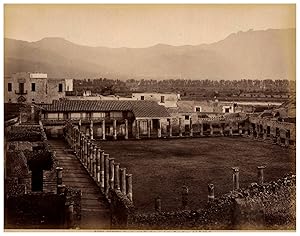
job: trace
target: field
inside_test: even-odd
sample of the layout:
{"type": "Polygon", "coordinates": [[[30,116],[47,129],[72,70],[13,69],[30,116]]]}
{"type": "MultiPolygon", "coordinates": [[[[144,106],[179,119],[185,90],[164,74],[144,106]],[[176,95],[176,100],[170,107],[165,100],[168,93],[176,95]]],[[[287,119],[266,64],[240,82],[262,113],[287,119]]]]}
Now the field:
{"type": "Polygon", "coordinates": [[[133,173],[133,197],[134,203],[139,211],[154,211],[154,202],[156,197],[160,196],[162,203],[162,210],[175,210],[180,208],[181,204],[181,191],[183,184],[189,187],[189,205],[191,209],[196,209],[201,207],[201,205],[207,201],[207,184],[212,183],[215,185],[215,197],[232,190],[232,172],[231,167],[236,166],[240,167],[240,187],[245,187],[249,184],[257,181],[257,171],[256,166],[264,164],[268,167],[265,170],[265,180],[270,181],[278,179],[288,172],[295,172],[295,151],[274,145],[239,137],[215,137],[213,138],[177,139],[153,140],[117,141],[99,141],[100,146],[123,167],[127,167],[127,173],[133,173]]]}

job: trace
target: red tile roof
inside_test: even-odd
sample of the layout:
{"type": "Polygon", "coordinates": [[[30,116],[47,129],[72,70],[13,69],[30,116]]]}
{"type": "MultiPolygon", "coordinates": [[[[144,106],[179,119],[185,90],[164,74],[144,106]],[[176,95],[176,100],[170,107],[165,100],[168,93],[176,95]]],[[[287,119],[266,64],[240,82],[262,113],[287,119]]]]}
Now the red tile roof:
{"type": "Polygon", "coordinates": [[[151,118],[158,117],[156,118],[165,117],[170,117],[170,115],[164,106],[162,106],[157,103],[153,101],[141,101],[105,100],[100,101],[78,100],[54,100],[52,104],[41,105],[46,111],[51,112],[94,112],[117,111],[132,111],[136,118],[151,117],[151,118]]]}

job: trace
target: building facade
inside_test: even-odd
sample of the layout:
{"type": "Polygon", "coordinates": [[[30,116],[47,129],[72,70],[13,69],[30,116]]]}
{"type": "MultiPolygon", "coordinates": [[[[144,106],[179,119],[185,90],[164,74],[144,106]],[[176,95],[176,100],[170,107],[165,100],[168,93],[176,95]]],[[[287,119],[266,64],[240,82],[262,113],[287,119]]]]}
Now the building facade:
{"type": "Polygon", "coordinates": [[[180,94],[168,93],[132,93],[132,98],[135,100],[139,100],[154,101],[158,103],[160,105],[162,105],[166,107],[177,107],[177,101],[181,100],[180,99],[180,94]]]}
{"type": "Polygon", "coordinates": [[[4,88],[4,101],[7,103],[21,103],[25,102],[34,103],[51,103],[52,100],[59,99],[65,97],[66,91],[73,91],[73,79],[60,79],[48,78],[48,74],[42,73],[18,72],[20,73],[15,73],[10,77],[5,77],[4,88]]]}

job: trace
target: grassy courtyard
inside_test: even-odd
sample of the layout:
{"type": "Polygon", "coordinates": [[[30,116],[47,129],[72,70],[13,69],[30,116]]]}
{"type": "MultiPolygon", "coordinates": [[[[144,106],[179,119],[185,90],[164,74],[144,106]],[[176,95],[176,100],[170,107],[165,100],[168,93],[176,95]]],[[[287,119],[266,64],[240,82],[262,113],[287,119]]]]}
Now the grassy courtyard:
{"type": "Polygon", "coordinates": [[[107,141],[103,142],[99,141],[100,146],[123,167],[127,167],[127,172],[133,174],[133,191],[134,203],[138,210],[143,211],[154,211],[154,199],[160,195],[162,202],[162,210],[174,210],[180,208],[181,204],[181,189],[183,185],[189,186],[189,205],[192,209],[200,208],[202,204],[207,201],[207,184],[212,182],[215,186],[215,197],[232,190],[232,172],[231,167],[236,166],[240,167],[240,187],[245,187],[249,184],[256,181],[257,177],[257,171],[256,166],[266,164],[265,175],[265,180],[270,181],[278,179],[288,172],[295,172],[295,151],[277,146],[244,138],[236,137],[219,137],[217,138],[201,138],[189,139],[157,140],[115,141],[107,141]]]}

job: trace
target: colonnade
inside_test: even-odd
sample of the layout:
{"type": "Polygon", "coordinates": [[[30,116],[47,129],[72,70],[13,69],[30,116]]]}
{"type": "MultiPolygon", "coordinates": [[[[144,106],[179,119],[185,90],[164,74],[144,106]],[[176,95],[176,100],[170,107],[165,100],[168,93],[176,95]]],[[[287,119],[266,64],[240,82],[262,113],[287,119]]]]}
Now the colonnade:
{"type": "Polygon", "coordinates": [[[121,168],[119,163],[116,162],[114,158],[111,158],[109,154],[104,152],[104,150],[96,144],[92,138],[92,136],[88,137],[77,127],[70,123],[65,126],[65,138],[67,142],[74,152],[77,157],[104,194],[109,198],[109,191],[113,190],[116,191],[120,191],[124,195],[131,201],[133,200],[132,178],[132,174],[127,173],[125,168],[121,168]]]}

